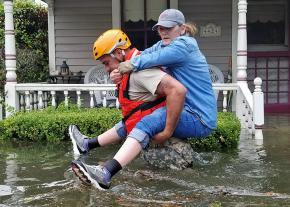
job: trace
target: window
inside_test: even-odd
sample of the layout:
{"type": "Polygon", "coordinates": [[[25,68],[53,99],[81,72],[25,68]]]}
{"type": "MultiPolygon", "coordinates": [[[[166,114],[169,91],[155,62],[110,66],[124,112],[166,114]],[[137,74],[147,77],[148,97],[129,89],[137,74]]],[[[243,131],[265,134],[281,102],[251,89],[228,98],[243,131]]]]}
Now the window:
{"type": "Polygon", "coordinates": [[[169,0],[121,0],[121,15],[122,29],[129,37],[133,45],[140,50],[143,50],[151,46],[155,43],[160,39],[156,31],[152,31],[152,26],[157,23],[159,15],[164,10],[171,7],[170,6],[169,0]]]}
{"type": "Polygon", "coordinates": [[[289,29],[288,14],[288,5],[287,0],[277,0],[273,1],[265,0],[249,0],[248,3],[247,20],[247,24],[248,44],[257,45],[288,45],[288,33],[289,29]]]}

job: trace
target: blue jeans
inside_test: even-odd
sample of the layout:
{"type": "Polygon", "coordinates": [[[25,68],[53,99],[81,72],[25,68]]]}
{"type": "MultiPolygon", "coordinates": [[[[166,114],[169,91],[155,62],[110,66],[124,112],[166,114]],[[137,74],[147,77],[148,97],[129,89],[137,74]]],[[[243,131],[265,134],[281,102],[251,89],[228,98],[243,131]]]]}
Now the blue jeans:
{"type": "MultiPolygon", "coordinates": [[[[166,106],[158,109],[151,114],[144,117],[138,122],[134,129],[130,132],[128,136],[137,140],[138,140],[144,150],[147,147],[150,141],[157,133],[161,132],[165,128],[166,118],[166,106]]],[[[213,131],[201,122],[200,118],[196,114],[183,110],[180,117],[178,124],[172,136],[181,139],[196,138],[200,138],[208,136],[213,131]]],[[[124,131],[121,127],[117,131],[120,137],[124,138],[124,131]],[[119,132],[123,132],[120,135],[119,132]]]]}

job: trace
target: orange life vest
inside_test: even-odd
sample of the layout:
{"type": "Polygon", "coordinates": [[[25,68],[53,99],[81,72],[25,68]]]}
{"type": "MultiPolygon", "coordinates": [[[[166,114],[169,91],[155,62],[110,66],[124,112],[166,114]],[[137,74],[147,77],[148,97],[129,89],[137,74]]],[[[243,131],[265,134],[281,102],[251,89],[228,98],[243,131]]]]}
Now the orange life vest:
{"type": "MultiPolygon", "coordinates": [[[[121,82],[118,87],[118,99],[120,103],[121,108],[123,117],[123,122],[125,125],[128,134],[143,117],[147,115],[152,113],[155,110],[163,106],[165,106],[165,102],[166,98],[164,97],[158,97],[155,101],[149,102],[134,100],[130,100],[128,91],[129,89],[130,73],[128,74],[124,74],[121,82]]],[[[125,58],[127,60],[131,59],[134,56],[141,53],[135,48],[133,48],[130,52],[125,58]]]]}

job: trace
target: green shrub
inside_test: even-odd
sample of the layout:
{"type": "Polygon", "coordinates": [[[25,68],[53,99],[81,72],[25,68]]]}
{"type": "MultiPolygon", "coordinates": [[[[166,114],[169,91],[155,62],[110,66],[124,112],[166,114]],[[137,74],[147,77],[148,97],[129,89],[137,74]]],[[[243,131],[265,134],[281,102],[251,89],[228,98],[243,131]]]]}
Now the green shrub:
{"type": "Polygon", "coordinates": [[[75,124],[79,126],[82,132],[89,136],[96,136],[114,126],[121,118],[120,110],[114,109],[102,108],[88,109],[78,109],[74,107],[67,109],[61,105],[59,108],[55,109],[50,107],[42,111],[24,112],[20,112],[0,122],[0,139],[5,139],[7,140],[13,138],[24,140],[41,141],[45,140],[51,142],[57,142],[68,139],[67,127],[71,124],[75,124]]]}
{"type": "MultiPolygon", "coordinates": [[[[13,116],[6,119],[0,122],[0,139],[8,140],[12,138],[23,140],[25,140],[57,142],[68,139],[67,129],[70,124],[74,124],[78,125],[83,133],[89,136],[96,136],[114,126],[121,118],[121,114],[119,110],[106,108],[82,109],[78,109],[76,105],[69,105],[68,109],[62,102],[57,109],[49,107],[42,111],[24,112],[19,112],[13,116]]],[[[218,126],[214,133],[210,137],[202,139],[192,139],[189,141],[194,149],[203,150],[208,150],[231,149],[237,147],[240,133],[240,123],[233,113],[219,113],[218,120],[218,126]]]]}
{"type": "Polygon", "coordinates": [[[233,113],[229,112],[225,113],[223,112],[219,112],[218,115],[218,121],[216,130],[208,137],[203,139],[190,139],[190,143],[194,149],[211,150],[232,149],[237,147],[238,146],[240,131],[241,127],[240,122],[236,116],[233,113]]]}

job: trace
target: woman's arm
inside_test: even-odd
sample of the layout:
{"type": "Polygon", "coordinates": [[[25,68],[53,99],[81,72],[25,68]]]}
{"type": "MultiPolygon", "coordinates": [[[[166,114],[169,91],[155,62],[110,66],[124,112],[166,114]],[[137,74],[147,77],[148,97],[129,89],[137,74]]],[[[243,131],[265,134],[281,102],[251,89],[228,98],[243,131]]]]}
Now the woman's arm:
{"type": "Polygon", "coordinates": [[[188,46],[185,41],[181,39],[177,39],[167,46],[165,47],[159,47],[158,50],[152,51],[149,53],[141,53],[141,55],[135,57],[130,60],[130,63],[135,67],[134,71],[138,71],[143,69],[150,68],[156,66],[169,66],[175,64],[181,63],[185,60],[190,49],[189,50],[188,46]]]}

